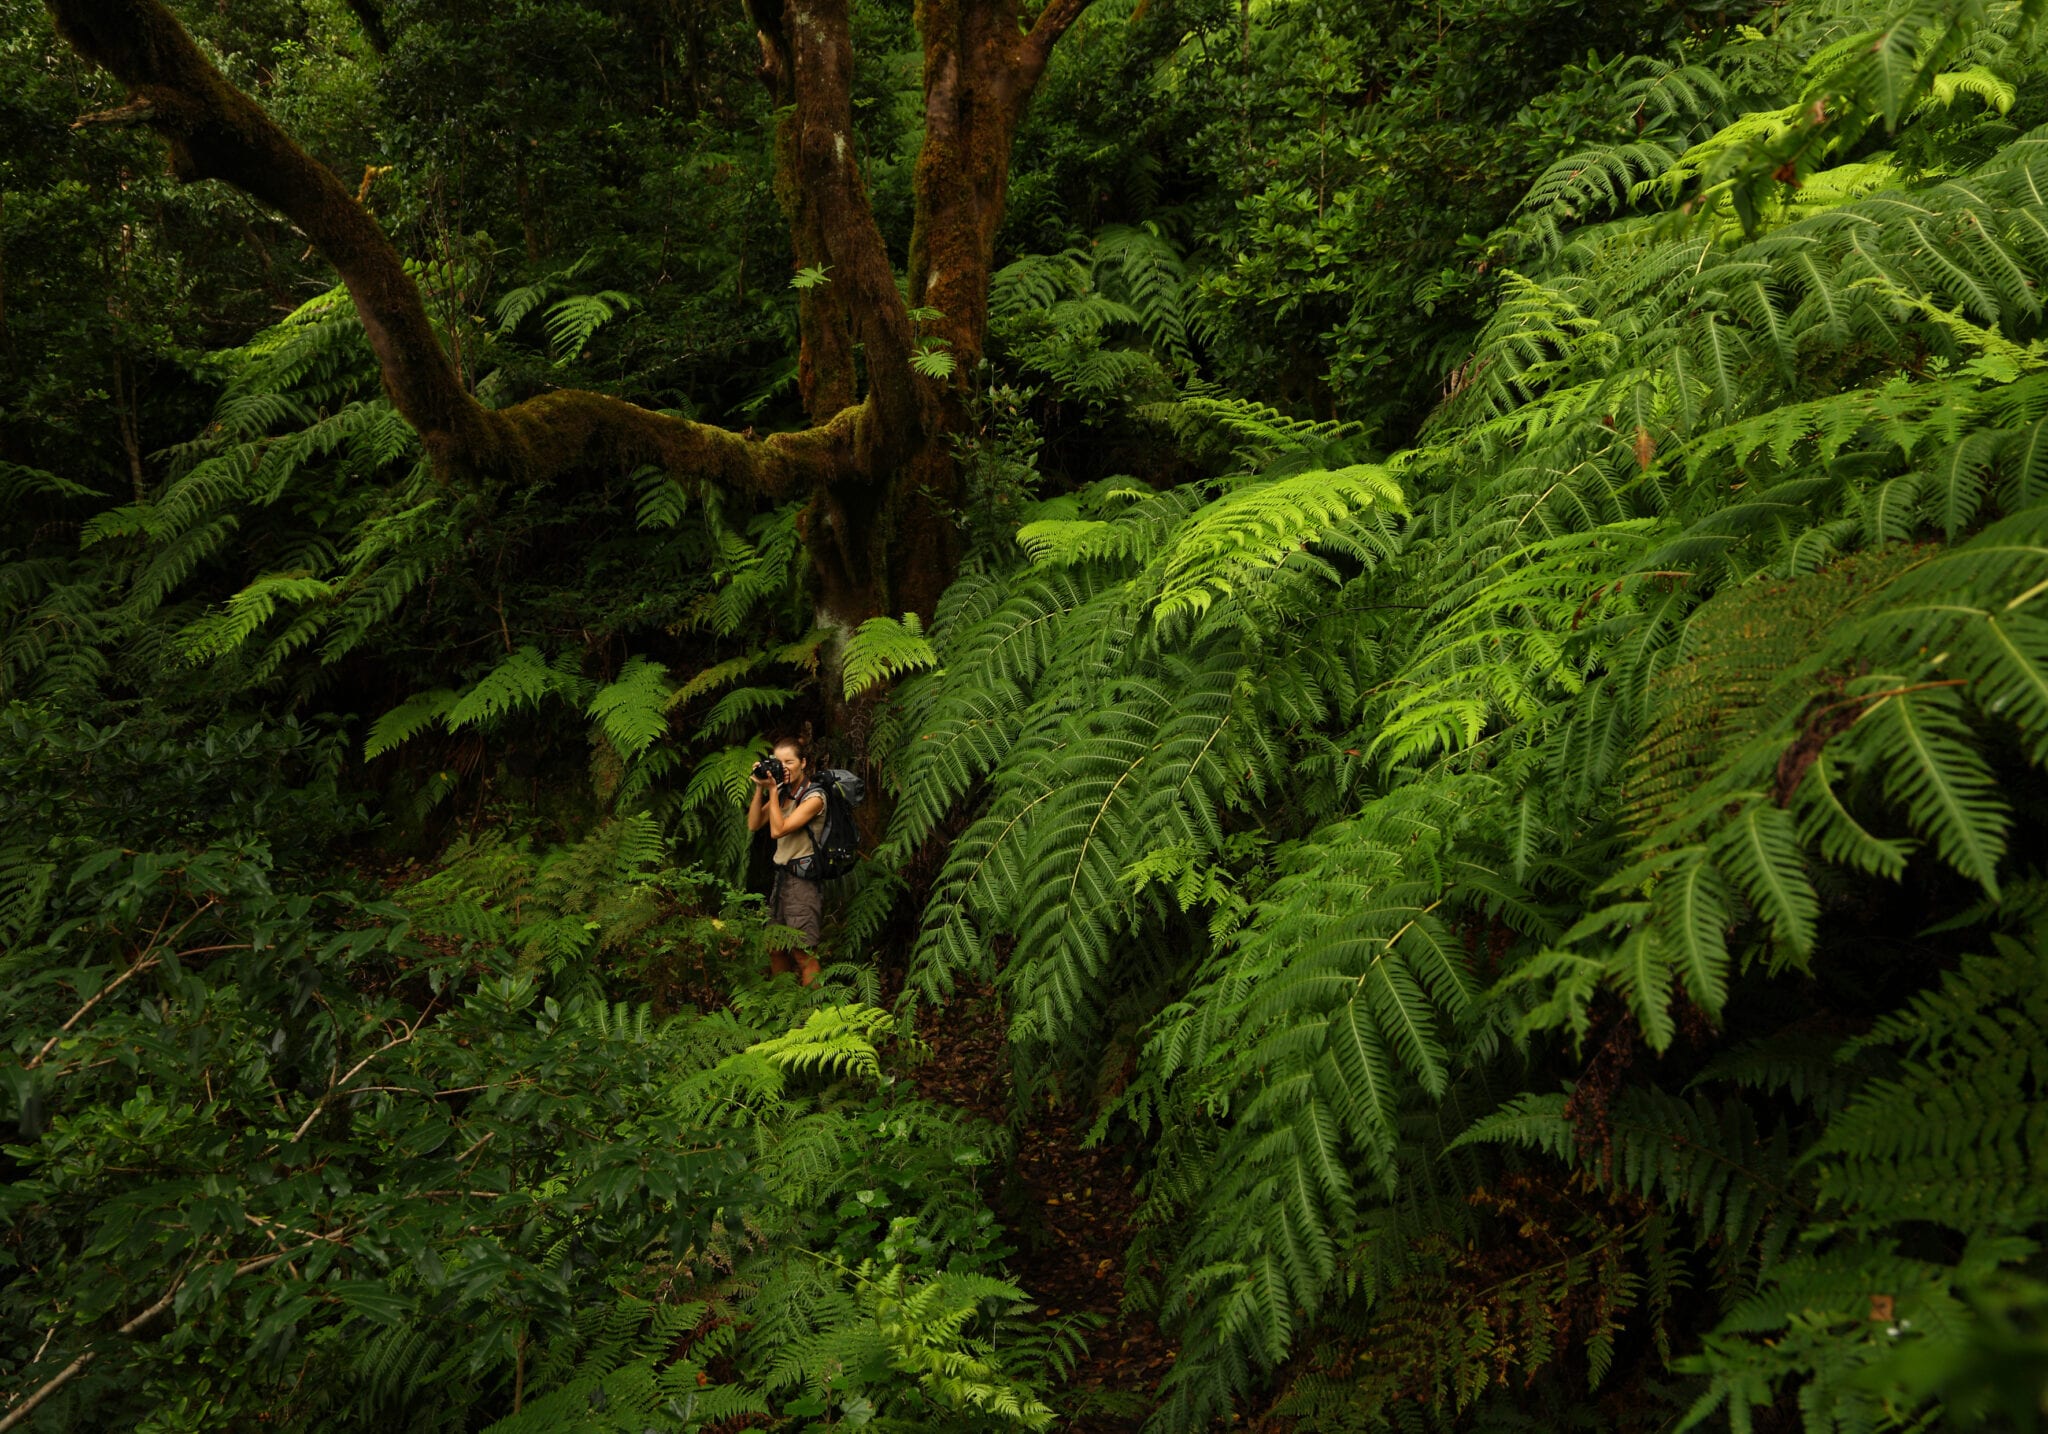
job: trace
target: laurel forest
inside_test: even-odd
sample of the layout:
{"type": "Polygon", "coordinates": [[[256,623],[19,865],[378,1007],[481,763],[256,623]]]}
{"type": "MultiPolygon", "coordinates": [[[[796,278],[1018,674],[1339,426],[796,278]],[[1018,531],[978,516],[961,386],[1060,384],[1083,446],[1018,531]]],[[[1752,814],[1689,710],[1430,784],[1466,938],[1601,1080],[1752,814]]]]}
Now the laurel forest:
{"type": "Polygon", "coordinates": [[[0,12],[0,1272],[0,1431],[1108,1431],[2023,1431],[2048,1411],[2048,2],[2008,0],[53,0],[0,12]]]}

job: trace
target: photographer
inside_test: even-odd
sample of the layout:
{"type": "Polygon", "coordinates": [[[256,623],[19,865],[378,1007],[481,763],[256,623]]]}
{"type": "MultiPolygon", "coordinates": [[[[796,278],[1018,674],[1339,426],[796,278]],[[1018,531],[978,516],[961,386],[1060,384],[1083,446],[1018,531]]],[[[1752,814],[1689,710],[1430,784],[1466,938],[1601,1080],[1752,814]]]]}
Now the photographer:
{"type": "Polygon", "coordinates": [[[802,985],[813,983],[820,968],[810,949],[820,940],[822,921],[822,884],[811,876],[812,858],[826,803],[824,788],[810,777],[807,761],[796,741],[785,740],[775,744],[772,757],[763,758],[753,770],[755,788],[747,814],[748,830],[756,833],[765,826],[774,841],[774,877],[769,913],[772,922],[800,933],[801,940],[794,950],[771,951],[771,971],[779,974],[796,968],[802,985]]]}

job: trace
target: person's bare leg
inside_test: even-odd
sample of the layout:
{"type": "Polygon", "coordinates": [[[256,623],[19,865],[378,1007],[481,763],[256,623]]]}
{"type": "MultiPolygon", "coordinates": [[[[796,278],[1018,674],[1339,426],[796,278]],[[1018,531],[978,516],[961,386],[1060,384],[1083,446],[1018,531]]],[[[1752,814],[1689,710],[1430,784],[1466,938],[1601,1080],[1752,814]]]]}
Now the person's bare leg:
{"type": "MultiPolygon", "coordinates": [[[[771,976],[789,973],[794,968],[791,953],[785,950],[776,949],[769,952],[771,976]]],[[[814,961],[811,969],[816,970],[814,961]]]]}
{"type": "Polygon", "coordinates": [[[811,986],[820,974],[820,965],[816,958],[807,950],[800,950],[795,954],[800,984],[806,987],[811,986]]]}

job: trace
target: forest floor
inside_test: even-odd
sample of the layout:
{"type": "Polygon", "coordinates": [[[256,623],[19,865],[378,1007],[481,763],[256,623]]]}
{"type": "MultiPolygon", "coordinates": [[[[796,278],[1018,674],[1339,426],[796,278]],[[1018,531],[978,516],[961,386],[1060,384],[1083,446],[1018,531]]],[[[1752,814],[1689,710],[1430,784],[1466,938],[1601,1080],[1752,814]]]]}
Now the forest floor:
{"type": "MultiPolygon", "coordinates": [[[[1011,1181],[995,1205],[1018,1251],[1012,1262],[1016,1277],[1048,1317],[1084,1312],[1100,1320],[1070,1381],[1072,1421],[1065,1427],[1088,1434],[1118,1434],[1136,1430],[1154,1403],[1153,1392],[1175,1358],[1175,1347],[1148,1316],[1123,1314],[1126,1255],[1135,1230],[1135,1172],[1120,1149],[1107,1145],[1082,1148],[1090,1119],[1086,1111],[1070,1105],[1050,1110],[1040,1107],[1013,1129],[1016,1145],[1011,1181]]],[[[1012,1118],[1011,1064],[1002,1012],[990,992],[962,990],[940,1011],[926,1015],[919,1027],[933,1054],[913,1074],[921,1093],[1002,1125],[1012,1118]]]]}

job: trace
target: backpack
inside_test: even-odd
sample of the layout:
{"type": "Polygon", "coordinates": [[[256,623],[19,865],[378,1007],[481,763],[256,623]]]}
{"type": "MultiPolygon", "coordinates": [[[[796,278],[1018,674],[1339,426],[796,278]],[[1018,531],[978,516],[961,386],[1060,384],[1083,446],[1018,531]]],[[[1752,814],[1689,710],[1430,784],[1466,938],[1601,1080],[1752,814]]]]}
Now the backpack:
{"type": "Polygon", "coordinates": [[[856,773],[843,769],[824,769],[817,780],[825,795],[825,810],[812,824],[813,854],[792,865],[795,875],[814,881],[832,880],[847,875],[859,860],[859,834],[852,810],[865,800],[865,783],[856,773]]]}

